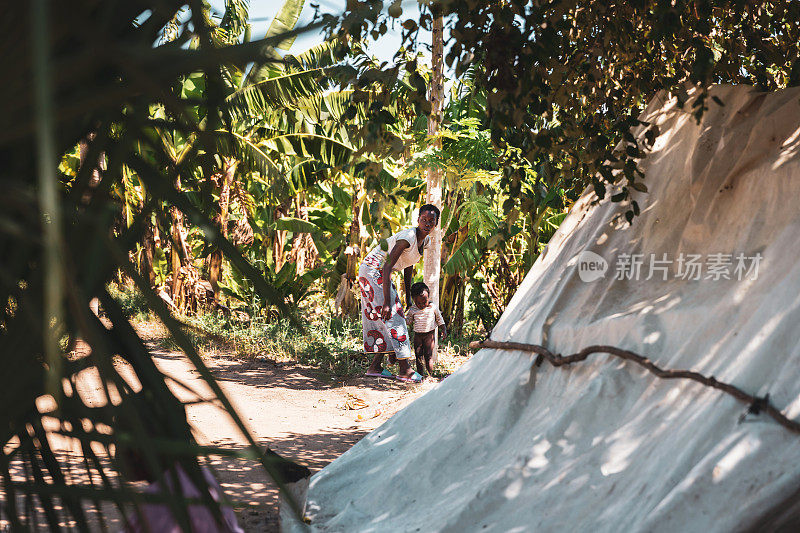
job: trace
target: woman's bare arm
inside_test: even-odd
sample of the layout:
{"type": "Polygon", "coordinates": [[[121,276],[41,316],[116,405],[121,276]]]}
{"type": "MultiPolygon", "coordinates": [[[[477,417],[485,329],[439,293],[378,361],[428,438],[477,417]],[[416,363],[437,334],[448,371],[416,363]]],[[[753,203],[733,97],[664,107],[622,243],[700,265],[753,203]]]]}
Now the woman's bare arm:
{"type": "Polygon", "coordinates": [[[412,303],[410,291],[411,291],[411,286],[414,274],[414,266],[410,265],[403,270],[404,278],[404,284],[405,294],[406,308],[410,307],[412,303]]]}

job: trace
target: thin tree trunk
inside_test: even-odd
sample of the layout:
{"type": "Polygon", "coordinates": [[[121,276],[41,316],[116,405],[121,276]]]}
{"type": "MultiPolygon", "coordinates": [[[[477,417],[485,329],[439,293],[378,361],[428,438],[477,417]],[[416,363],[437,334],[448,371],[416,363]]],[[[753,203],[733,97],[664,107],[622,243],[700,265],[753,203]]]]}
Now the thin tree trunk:
{"type": "Polygon", "coordinates": [[[454,316],[452,323],[452,335],[457,338],[463,335],[464,316],[465,306],[465,296],[466,282],[461,282],[457,288],[456,300],[454,316]]]}
{"type": "Polygon", "coordinates": [[[446,276],[441,293],[440,309],[446,321],[451,322],[453,317],[453,312],[455,308],[455,302],[457,294],[458,286],[461,282],[461,275],[457,273],[455,274],[446,276]]]}
{"type": "MultiPolygon", "coordinates": [[[[105,159],[105,154],[101,153],[96,167],[92,169],[92,177],[89,184],[90,190],[95,189],[102,179],[102,171],[106,170],[105,159]]],[[[89,148],[88,143],[95,138],[95,133],[90,133],[87,137],[79,142],[79,170],[83,167],[89,148]]],[[[100,307],[98,298],[95,296],[90,299],[90,308],[95,315],[99,316],[100,307]]],[[[84,203],[88,203],[89,199],[88,194],[83,198],[84,203]]]]}
{"type": "Polygon", "coordinates": [[[356,280],[358,262],[360,255],[360,228],[358,198],[358,189],[354,187],[351,204],[352,218],[348,236],[348,244],[345,251],[347,258],[346,271],[342,278],[337,296],[336,303],[341,312],[342,316],[353,315],[358,310],[359,303],[352,290],[356,280]]]}
{"type": "MultiPolygon", "coordinates": [[[[183,289],[185,281],[182,269],[189,264],[190,253],[186,239],[182,212],[177,207],[173,206],[170,208],[171,224],[171,266],[172,272],[171,297],[176,307],[182,312],[186,303],[183,289]]],[[[176,176],[174,183],[175,190],[180,192],[181,186],[180,176],[176,176]]]]}
{"type": "MultiPolygon", "coordinates": [[[[443,18],[438,12],[433,20],[432,39],[432,63],[431,82],[429,92],[429,98],[431,105],[431,112],[428,122],[428,135],[433,136],[437,134],[442,120],[443,80],[443,18]]],[[[432,232],[430,246],[425,250],[423,273],[424,280],[429,289],[432,302],[438,305],[440,297],[439,285],[441,265],[442,231],[438,225],[432,232]]],[[[426,202],[435,205],[441,210],[442,206],[442,191],[441,174],[438,169],[430,168],[427,175],[427,183],[426,202]]],[[[436,140],[435,148],[441,148],[441,140],[436,140]]],[[[435,344],[433,360],[436,361],[435,344]]]]}
{"type": "MultiPolygon", "coordinates": [[[[293,238],[291,254],[290,256],[296,265],[296,274],[301,275],[308,269],[312,268],[318,256],[318,251],[310,234],[306,233],[300,233],[293,238]]],[[[301,193],[296,199],[295,208],[295,217],[301,220],[309,221],[308,209],[306,202],[305,195],[301,193]]]]}
{"type": "MultiPolygon", "coordinates": [[[[142,237],[142,241],[143,253],[140,267],[141,271],[141,275],[145,277],[151,287],[155,286],[155,274],[153,265],[155,252],[155,237],[151,221],[149,219],[144,221],[144,229],[142,237]]],[[[139,199],[139,211],[142,212],[144,208],[144,199],[139,199]]]]}
{"type": "MultiPolygon", "coordinates": [[[[281,269],[285,261],[285,255],[284,250],[286,239],[286,230],[275,230],[273,238],[273,256],[276,274],[281,269]]],[[[277,207],[274,212],[274,218],[276,221],[284,216],[285,214],[282,207],[277,207]]]]}
{"type": "MultiPolygon", "coordinates": [[[[286,242],[287,231],[283,230],[276,230],[273,235],[272,244],[272,249],[275,271],[276,273],[281,270],[286,261],[286,254],[284,250],[286,242]]],[[[274,219],[276,222],[288,214],[292,199],[290,198],[282,201],[274,210],[274,219]]]]}
{"type": "MultiPolygon", "coordinates": [[[[440,308],[446,320],[452,320],[455,307],[455,302],[458,292],[458,288],[466,283],[466,278],[460,271],[453,274],[444,274],[443,290],[441,291],[440,308]]],[[[465,242],[468,236],[468,227],[464,226],[458,230],[457,234],[451,235],[448,239],[450,251],[444,257],[452,257],[453,253],[465,242]]]]}
{"type": "MultiPolygon", "coordinates": [[[[357,198],[357,190],[354,190],[351,205],[351,209],[353,216],[349,231],[348,245],[356,250],[359,246],[360,234],[360,225],[357,198]]],[[[355,282],[357,272],[356,270],[358,259],[358,253],[352,253],[348,255],[347,262],[347,267],[346,271],[348,280],[355,282]]]]}
{"type": "MultiPolygon", "coordinates": [[[[223,237],[227,238],[228,213],[230,198],[230,190],[238,163],[238,161],[228,159],[224,159],[222,172],[219,178],[219,201],[218,212],[214,221],[223,237]]],[[[221,278],[222,254],[221,250],[217,249],[211,255],[210,261],[209,278],[214,294],[214,303],[218,302],[219,296],[219,282],[221,278]]]]}
{"type": "MultiPolygon", "coordinates": [[[[89,189],[85,194],[83,198],[84,203],[88,203],[90,198],[91,190],[95,189],[102,179],[102,172],[106,170],[106,162],[105,153],[101,152],[98,159],[97,164],[92,170],[92,176],[89,182],[89,189]]],[[[95,133],[89,133],[87,137],[79,142],[79,168],[82,168],[85,162],[85,159],[88,154],[89,148],[88,143],[94,140],[95,136],[95,133]]]]}
{"type": "Polygon", "coordinates": [[[171,297],[177,308],[182,310],[183,302],[181,296],[183,282],[184,282],[181,271],[183,264],[180,248],[182,247],[182,230],[183,220],[182,213],[174,206],[170,207],[171,223],[171,238],[172,242],[171,253],[171,266],[172,274],[171,297]]]}

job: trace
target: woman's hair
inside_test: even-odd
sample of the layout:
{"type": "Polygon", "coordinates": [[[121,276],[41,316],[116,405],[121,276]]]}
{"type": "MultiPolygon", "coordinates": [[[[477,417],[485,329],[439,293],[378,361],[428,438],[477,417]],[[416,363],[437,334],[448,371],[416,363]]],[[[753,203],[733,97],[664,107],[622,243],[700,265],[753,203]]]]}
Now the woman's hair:
{"type": "Polygon", "coordinates": [[[419,215],[425,212],[429,212],[433,213],[436,217],[436,222],[438,223],[440,216],[440,210],[435,205],[431,204],[426,204],[419,208],[419,215]]]}
{"type": "Polygon", "coordinates": [[[411,286],[410,291],[411,296],[414,297],[422,295],[422,293],[429,290],[428,286],[423,282],[416,282],[411,286]]]}

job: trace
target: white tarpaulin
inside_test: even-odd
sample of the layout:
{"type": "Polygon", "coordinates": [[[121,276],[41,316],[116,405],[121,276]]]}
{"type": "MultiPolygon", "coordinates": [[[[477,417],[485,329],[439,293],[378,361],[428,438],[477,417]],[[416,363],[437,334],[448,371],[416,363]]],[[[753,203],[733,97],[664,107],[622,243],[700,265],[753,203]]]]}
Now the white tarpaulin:
{"type": "MultiPolygon", "coordinates": [[[[746,414],[748,406],[719,391],[685,380],[660,380],[642,368],[607,355],[592,355],[587,361],[566,367],[534,366],[534,356],[520,352],[483,349],[454,375],[405,409],[311,479],[307,507],[313,528],[329,531],[726,531],[797,526],[800,510],[800,437],[763,415],[746,414]]],[[[733,384],[751,394],[763,396],[793,420],[800,414],[800,89],[765,94],[746,87],[719,86],[712,91],[725,105],[712,103],[699,126],[689,112],[656,98],[641,118],[659,125],[661,134],[643,165],[649,194],[634,193],[642,212],[631,227],[617,216],[629,208],[605,200],[594,206],[590,190],[578,201],[517,292],[491,336],[493,340],[540,344],[565,355],[595,344],[613,345],[644,355],[665,369],[691,369],[733,384]],[[606,261],[604,277],[590,282],[592,267],[601,270],[606,261]]]]}

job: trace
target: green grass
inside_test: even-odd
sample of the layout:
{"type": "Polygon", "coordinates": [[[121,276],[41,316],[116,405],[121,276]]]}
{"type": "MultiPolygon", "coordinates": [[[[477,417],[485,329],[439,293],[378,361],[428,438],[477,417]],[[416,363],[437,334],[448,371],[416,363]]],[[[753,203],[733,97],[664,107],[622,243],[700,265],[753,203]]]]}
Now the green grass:
{"type": "MultiPolygon", "coordinates": [[[[186,320],[208,334],[193,329],[190,334],[201,353],[210,356],[226,354],[247,360],[262,358],[278,362],[294,362],[317,369],[324,377],[334,381],[339,381],[363,374],[371,359],[371,355],[363,353],[361,321],[336,317],[326,313],[312,314],[302,332],[285,319],[269,322],[254,320],[248,325],[209,314],[186,320]]],[[[441,378],[453,372],[470,357],[468,343],[481,337],[477,332],[471,332],[462,338],[445,340],[439,351],[439,361],[434,371],[434,376],[441,378]]]]}
{"type": "MultiPolygon", "coordinates": [[[[248,323],[227,318],[212,312],[190,317],[180,317],[181,321],[196,327],[185,330],[202,356],[231,356],[244,360],[264,359],[279,362],[294,362],[320,371],[320,377],[334,381],[340,381],[363,374],[371,360],[371,355],[363,353],[361,320],[335,316],[329,302],[322,298],[310,302],[299,313],[304,320],[302,332],[287,319],[254,316],[248,323]]],[[[434,371],[434,377],[443,378],[454,371],[470,357],[469,342],[482,338],[484,333],[476,323],[467,323],[463,337],[446,339],[439,347],[439,359],[434,371]]],[[[137,291],[126,286],[111,285],[108,290],[131,320],[140,323],[151,320],[144,297],[137,291]]],[[[178,350],[177,346],[169,338],[158,338],[164,348],[178,350]]]]}
{"type": "Polygon", "coordinates": [[[148,320],[150,317],[150,312],[145,298],[139,291],[132,287],[115,283],[108,284],[109,295],[120,305],[125,316],[132,320],[139,322],[148,320]]]}
{"type": "Polygon", "coordinates": [[[361,373],[364,361],[361,355],[361,336],[360,323],[347,319],[323,315],[314,317],[301,331],[284,318],[269,322],[255,319],[247,325],[206,313],[206,315],[186,320],[211,335],[205,335],[195,330],[189,333],[203,355],[230,354],[243,359],[263,358],[279,362],[295,362],[315,368],[332,379],[341,379],[361,373]]]}

